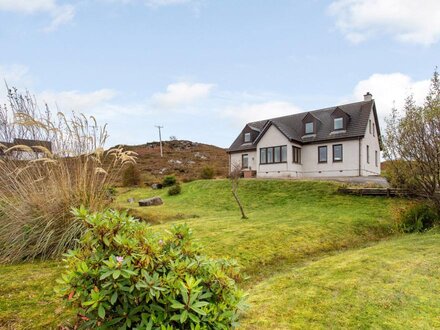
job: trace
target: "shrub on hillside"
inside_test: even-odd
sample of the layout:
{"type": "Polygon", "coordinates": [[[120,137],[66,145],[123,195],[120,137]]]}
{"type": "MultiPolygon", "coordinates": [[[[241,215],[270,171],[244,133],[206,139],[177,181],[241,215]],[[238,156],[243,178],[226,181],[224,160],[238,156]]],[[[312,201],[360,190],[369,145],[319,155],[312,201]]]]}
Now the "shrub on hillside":
{"type": "Polygon", "coordinates": [[[123,186],[128,187],[133,186],[137,186],[141,183],[141,178],[139,170],[135,164],[134,163],[130,163],[124,170],[123,175],[123,186]]]}
{"type": "Polygon", "coordinates": [[[214,176],[214,168],[213,168],[210,166],[206,166],[202,169],[201,174],[201,178],[204,179],[212,179],[214,176]]]}
{"type": "Polygon", "coordinates": [[[399,216],[399,222],[398,226],[400,230],[407,233],[416,232],[421,232],[426,230],[432,227],[439,221],[439,217],[433,207],[427,204],[423,203],[418,203],[413,205],[412,205],[401,212],[399,216]]]}
{"type": "Polygon", "coordinates": [[[181,185],[178,183],[174,184],[176,185],[171,186],[168,190],[168,195],[171,196],[177,195],[181,193],[181,185]]]}
{"type": "Polygon", "coordinates": [[[85,208],[74,211],[75,215],[88,229],[80,242],[80,247],[66,255],[67,270],[60,280],[59,293],[63,295],[69,304],[77,308],[78,316],[77,324],[83,328],[166,329],[227,329],[235,327],[244,296],[235,283],[241,279],[238,266],[232,261],[210,259],[200,254],[200,249],[193,243],[191,231],[186,225],[176,225],[164,238],[145,224],[125,214],[110,210],[102,213],[89,213],[85,208]]]}
{"type": "Polygon", "coordinates": [[[81,114],[68,117],[59,111],[56,116],[46,107],[41,111],[30,93],[22,94],[13,89],[8,94],[9,105],[0,106],[0,141],[8,142],[0,146],[0,263],[16,262],[38,258],[43,259],[59,257],[70,248],[74,248],[85,229],[81,222],[72,220],[71,207],[86,205],[93,210],[105,209],[111,201],[108,188],[115,185],[120,176],[120,169],[127,164],[135,161],[134,153],[125,151],[118,147],[104,152],[103,146],[107,137],[106,126],[100,127],[93,117],[88,118],[81,114]]]}
{"type": "Polygon", "coordinates": [[[175,176],[173,175],[168,175],[170,176],[165,176],[162,183],[163,187],[167,187],[175,185],[177,181],[175,176]]]}

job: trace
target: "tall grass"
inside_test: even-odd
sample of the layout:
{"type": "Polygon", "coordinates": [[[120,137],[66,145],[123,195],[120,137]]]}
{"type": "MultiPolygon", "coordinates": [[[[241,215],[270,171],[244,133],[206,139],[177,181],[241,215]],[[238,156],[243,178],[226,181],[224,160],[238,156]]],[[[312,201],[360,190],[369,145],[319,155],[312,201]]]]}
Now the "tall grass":
{"type": "Polygon", "coordinates": [[[73,113],[69,117],[61,112],[53,114],[47,106],[41,112],[36,101],[29,93],[21,94],[16,90],[8,90],[8,104],[0,108],[0,141],[7,142],[0,145],[0,262],[8,263],[26,260],[56,258],[68,249],[75,247],[78,239],[84,231],[83,225],[72,217],[70,212],[71,208],[83,205],[95,211],[104,208],[112,201],[107,189],[117,181],[120,171],[126,164],[135,162],[135,154],[119,148],[104,151],[104,145],[108,136],[106,126],[99,127],[95,119],[73,113]],[[11,144],[15,139],[28,140],[26,144],[11,144]]]}

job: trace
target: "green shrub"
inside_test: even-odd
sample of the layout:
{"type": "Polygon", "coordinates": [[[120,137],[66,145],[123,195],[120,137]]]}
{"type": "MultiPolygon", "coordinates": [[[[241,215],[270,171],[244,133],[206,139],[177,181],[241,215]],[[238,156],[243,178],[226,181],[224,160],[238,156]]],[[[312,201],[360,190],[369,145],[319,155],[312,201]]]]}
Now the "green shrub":
{"type": "Polygon", "coordinates": [[[429,205],[421,203],[419,203],[409,207],[400,214],[400,219],[399,226],[402,231],[407,233],[416,232],[421,232],[433,227],[438,220],[438,216],[433,207],[429,205]]]}
{"type": "Polygon", "coordinates": [[[202,170],[201,174],[201,178],[204,179],[212,179],[214,176],[214,168],[213,168],[209,166],[205,166],[202,170]]]}
{"type": "Polygon", "coordinates": [[[163,187],[167,187],[175,185],[177,181],[175,176],[171,175],[169,176],[165,176],[165,178],[164,178],[162,183],[163,187]]]}
{"type": "Polygon", "coordinates": [[[137,186],[140,184],[141,180],[140,172],[135,164],[130,163],[125,169],[123,173],[123,186],[128,187],[133,186],[137,186]]]}
{"type": "Polygon", "coordinates": [[[242,279],[235,261],[210,259],[200,254],[200,248],[193,244],[191,230],[185,225],[176,225],[164,237],[155,232],[147,225],[134,219],[126,214],[111,210],[100,213],[89,213],[85,208],[74,210],[75,216],[88,228],[81,240],[79,248],[69,252],[66,256],[67,270],[58,281],[60,285],[58,292],[66,299],[68,304],[77,308],[80,328],[121,329],[228,329],[236,326],[239,313],[243,305],[243,293],[237,287],[236,282],[242,279]]]}
{"type": "Polygon", "coordinates": [[[181,187],[179,183],[176,184],[168,189],[168,195],[171,196],[177,195],[181,193],[181,187]]]}

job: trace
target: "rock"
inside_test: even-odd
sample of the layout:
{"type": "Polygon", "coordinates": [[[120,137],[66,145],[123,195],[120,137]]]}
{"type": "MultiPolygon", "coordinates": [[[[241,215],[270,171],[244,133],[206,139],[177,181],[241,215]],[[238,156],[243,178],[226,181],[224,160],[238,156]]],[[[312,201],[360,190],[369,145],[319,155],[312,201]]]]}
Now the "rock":
{"type": "Polygon", "coordinates": [[[139,200],[139,206],[150,206],[161,205],[163,204],[163,200],[159,197],[153,197],[151,198],[139,200]]]}
{"type": "Polygon", "coordinates": [[[194,157],[204,160],[208,159],[209,158],[205,155],[199,152],[196,152],[194,155],[194,157]]]}
{"type": "Polygon", "coordinates": [[[173,164],[182,164],[182,161],[178,160],[172,160],[172,159],[168,161],[168,163],[173,164]]]}
{"type": "Polygon", "coordinates": [[[162,189],[163,187],[164,186],[160,183],[154,183],[156,184],[152,184],[151,187],[151,188],[155,190],[158,189],[162,189]]]}
{"type": "Polygon", "coordinates": [[[135,201],[134,198],[128,198],[127,201],[129,203],[133,203],[135,201]]]}

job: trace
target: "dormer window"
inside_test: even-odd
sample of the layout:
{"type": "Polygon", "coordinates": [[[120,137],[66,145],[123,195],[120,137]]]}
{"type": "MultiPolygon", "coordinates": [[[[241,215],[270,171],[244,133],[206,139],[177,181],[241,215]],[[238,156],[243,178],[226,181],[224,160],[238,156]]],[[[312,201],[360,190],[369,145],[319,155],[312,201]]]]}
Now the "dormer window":
{"type": "Polygon", "coordinates": [[[312,122],[307,122],[309,123],[305,123],[305,134],[313,134],[314,130],[314,125],[313,127],[314,123],[312,122]]]}
{"type": "Polygon", "coordinates": [[[334,121],[334,130],[339,130],[343,129],[344,125],[343,124],[343,118],[341,117],[337,118],[335,118],[334,121]]]}
{"type": "Polygon", "coordinates": [[[251,134],[249,133],[245,133],[244,136],[244,140],[245,144],[247,142],[251,142],[251,134]]]}

